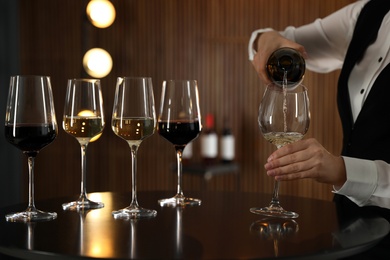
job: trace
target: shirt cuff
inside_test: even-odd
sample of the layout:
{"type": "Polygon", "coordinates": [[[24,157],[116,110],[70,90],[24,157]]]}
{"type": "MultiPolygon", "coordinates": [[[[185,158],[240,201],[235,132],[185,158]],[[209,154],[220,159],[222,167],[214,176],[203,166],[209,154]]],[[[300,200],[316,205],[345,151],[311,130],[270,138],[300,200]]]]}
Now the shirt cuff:
{"type": "Polygon", "coordinates": [[[249,59],[251,61],[253,60],[256,53],[256,50],[255,50],[253,45],[258,35],[268,31],[273,31],[273,29],[271,28],[266,28],[264,29],[259,29],[252,32],[248,45],[248,49],[249,59]]]}
{"type": "Polygon", "coordinates": [[[360,206],[364,206],[368,201],[373,194],[377,186],[378,178],[377,170],[376,165],[374,161],[360,159],[348,157],[343,157],[346,169],[347,180],[343,186],[339,189],[333,187],[334,191],[333,192],[337,194],[345,195],[353,201],[360,206]]]}

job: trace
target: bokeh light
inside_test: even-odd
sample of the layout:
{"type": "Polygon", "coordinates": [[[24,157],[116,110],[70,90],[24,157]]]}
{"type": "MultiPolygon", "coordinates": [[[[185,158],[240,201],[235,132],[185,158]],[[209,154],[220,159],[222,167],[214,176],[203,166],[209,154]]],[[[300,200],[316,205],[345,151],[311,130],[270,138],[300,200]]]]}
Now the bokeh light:
{"type": "Polygon", "coordinates": [[[86,72],[91,76],[95,78],[102,78],[108,75],[111,71],[113,64],[113,62],[111,56],[108,52],[103,49],[99,48],[93,48],[86,52],[83,58],[83,65],[86,72]]]}
{"type": "Polygon", "coordinates": [[[93,25],[99,28],[106,28],[108,27],[114,22],[116,14],[115,8],[111,2],[107,0],[91,0],[88,4],[86,10],[87,15],[89,19],[93,25]]]}

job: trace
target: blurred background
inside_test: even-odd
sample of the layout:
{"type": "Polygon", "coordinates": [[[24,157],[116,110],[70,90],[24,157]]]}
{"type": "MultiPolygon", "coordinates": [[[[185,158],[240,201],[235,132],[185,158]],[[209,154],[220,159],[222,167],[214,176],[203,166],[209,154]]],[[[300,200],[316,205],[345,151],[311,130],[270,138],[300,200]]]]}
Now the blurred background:
{"type": "MultiPolygon", "coordinates": [[[[112,68],[102,81],[106,126],[101,138],[88,146],[87,192],[102,191],[126,192],[131,190],[131,169],[130,150],[126,142],[114,135],[110,126],[116,78],[120,76],[150,76],[153,81],[157,113],[159,108],[162,81],[168,79],[197,79],[199,86],[201,111],[205,120],[205,114],[212,113],[215,118],[215,129],[220,136],[227,120],[235,138],[235,161],[240,167],[238,175],[227,174],[214,177],[205,182],[202,175],[183,174],[183,188],[185,192],[204,189],[271,193],[274,181],[266,176],[263,166],[268,156],[275,148],[263,139],[257,124],[258,107],[265,88],[248,60],[247,47],[250,34],[255,29],[269,27],[280,30],[289,25],[301,26],[355,1],[351,0],[119,0],[110,0],[115,10],[115,20],[109,27],[97,28],[88,17],[86,10],[89,0],[0,0],[0,125],[4,125],[4,114],[10,76],[20,74],[51,75],[59,132],[57,139],[38,154],[35,166],[35,199],[69,196],[78,196],[80,189],[80,146],[76,140],[62,130],[62,116],[67,78],[92,78],[83,67],[83,56],[91,48],[101,48],[108,52],[112,59],[112,68]]],[[[338,154],[341,150],[341,129],[336,106],[336,88],[339,71],[327,74],[306,73],[304,83],[308,87],[312,118],[308,137],[315,137],[332,153],[338,154]]],[[[138,154],[138,191],[171,190],[173,195],[176,190],[176,174],[171,170],[176,158],[173,146],[156,133],[141,144],[138,154]]],[[[27,201],[27,161],[25,155],[4,140],[4,129],[0,126],[0,206],[27,201]]],[[[283,182],[279,193],[328,200],[332,198],[331,187],[311,180],[283,182]]],[[[201,162],[199,138],[193,142],[192,163],[201,162]]]]}

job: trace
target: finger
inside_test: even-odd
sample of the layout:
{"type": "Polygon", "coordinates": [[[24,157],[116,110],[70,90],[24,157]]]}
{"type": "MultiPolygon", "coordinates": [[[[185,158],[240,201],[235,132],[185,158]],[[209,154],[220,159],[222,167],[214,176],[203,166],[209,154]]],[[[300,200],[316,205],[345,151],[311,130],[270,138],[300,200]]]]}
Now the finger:
{"type": "Polygon", "coordinates": [[[274,152],[267,158],[267,162],[271,162],[272,161],[288,155],[307,149],[307,144],[301,140],[291,144],[286,145],[278,149],[274,152]]]}
{"type": "Polygon", "coordinates": [[[293,173],[285,175],[281,175],[275,176],[275,180],[280,181],[290,181],[294,180],[303,179],[312,178],[313,170],[311,169],[307,169],[309,170],[302,171],[295,173],[293,173]]]}
{"type": "Polygon", "coordinates": [[[316,158],[312,154],[305,151],[301,151],[294,153],[290,153],[285,156],[279,158],[268,162],[264,166],[268,175],[273,176],[289,174],[309,169],[317,165],[316,158]]]}
{"type": "Polygon", "coordinates": [[[265,66],[265,61],[260,53],[256,53],[256,54],[252,62],[253,65],[259,77],[265,84],[268,84],[272,81],[270,81],[266,72],[265,66]]]}
{"type": "Polygon", "coordinates": [[[299,160],[295,162],[290,162],[289,160],[291,159],[288,159],[283,162],[283,160],[278,160],[278,164],[281,166],[275,167],[267,165],[265,166],[267,173],[267,175],[275,177],[277,176],[281,176],[295,174],[307,171],[308,170],[312,169],[312,164],[309,159],[307,159],[299,160]]]}
{"type": "Polygon", "coordinates": [[[265,164],[265,168],[266,170],[270,170],[275,168],[284,167],[284,166],[299,162],[305,161],[309,159],[310,159],[306,153],[302,153],[299,152],[295,153],[290,153],[282,157],[277,158],[279,159],[272,160],[268,162],[265,164]]]}

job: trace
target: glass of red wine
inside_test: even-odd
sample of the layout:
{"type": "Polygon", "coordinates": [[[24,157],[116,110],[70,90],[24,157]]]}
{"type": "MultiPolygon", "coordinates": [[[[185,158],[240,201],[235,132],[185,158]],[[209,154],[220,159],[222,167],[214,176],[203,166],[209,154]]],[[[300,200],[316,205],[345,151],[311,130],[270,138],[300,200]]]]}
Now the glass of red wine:
{"type": "Polygon", "coordinates": [[[50,77],[46,76],[12,76],[10,80],[10,85],[7,102],[5,124],[5,136],[8,141],[22,151],[28,158],[29,181],[28,200],[28,208],[24,211],[5,215],[6,221],[15,222],[30,222],[51,220],[57,218],[57,213],[53,212],[46,212],[39,210],[35,207],[34,196],[34,161],[40,150],[53,142],[58,133],[57,123],[55,113],[50,77]]]}
{"type": "Polygon", "coordinates": [[[158,119],[158,134],[172,143],[176,151],[177,156],[177,194],[171,198],[158,200],[160,206],[168,206],[172,207],[189,205],[194,206],[201,204],[201,200],[194,198],[189,198],[184,196],[182,188],[182,157],[183,151],[188,143],[194,139],[197,138],[201,130],[201,116],[199,106],[199,97],[197,84],[197,80],[171,80],[163,82],[162,89],[160,108],[158,119]]]}
{"type": "Polygon", "coordinates": [[[111,124],[113,132],[119,137],[126,141],[130,147],[132,163],[132,200],[128,207],[111,212],[115,219],[131,219],[155,217],[157,214],[157,210],[147,209],[139,206],[137,199],[137,187],[136,183],[137,177],[137,154],[139,147],[144,140],[154,134],[156,126],[156,117],[152,79],[145,77],[118,77],[117,82],[111,124]]]}
{"type": "Polygon", "coordinates": [[[81,189],[79,197],[77,200],[62,204],[63,210],[75,210],[96,209],[104,207],[104,204],[100,202],[94,202],[87,197],[86,184],[86,164],[86,152],[89,143],[97,140],[102,134],[105,124],[103,109],[103,99],[101,89],[101,84],[99,79],[69,79],[67,87],[63,117],[63,128],[66,133],[74,137],[79,142],[81,149],[81,189]]]}

